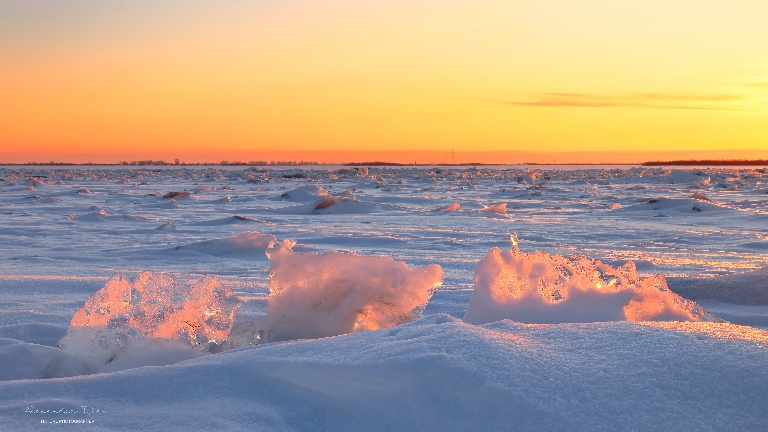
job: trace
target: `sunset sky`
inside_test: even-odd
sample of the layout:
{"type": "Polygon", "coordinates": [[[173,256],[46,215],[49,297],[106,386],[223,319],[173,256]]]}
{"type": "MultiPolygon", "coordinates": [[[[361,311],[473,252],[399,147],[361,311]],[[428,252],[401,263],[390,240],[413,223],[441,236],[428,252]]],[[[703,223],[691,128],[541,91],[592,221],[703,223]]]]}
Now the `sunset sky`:
{"type": "Polygon", "coordinates": [[[282,0],[278,1],[138,0],[119,2],[72,0],[0,0],[0,162],[63,160],[105,162],[154,158],[180,158],[185,161],[254,160],[303,155],[315,161],[327,153],[338,159],[358,159],[364,150],[385,158],[406,150],[445,156],[447,152],[552,152],[566,163],[577,152],[593,152],[615,160],[642,157],[768,156],[768,0],[525,0],[282,0]]]}

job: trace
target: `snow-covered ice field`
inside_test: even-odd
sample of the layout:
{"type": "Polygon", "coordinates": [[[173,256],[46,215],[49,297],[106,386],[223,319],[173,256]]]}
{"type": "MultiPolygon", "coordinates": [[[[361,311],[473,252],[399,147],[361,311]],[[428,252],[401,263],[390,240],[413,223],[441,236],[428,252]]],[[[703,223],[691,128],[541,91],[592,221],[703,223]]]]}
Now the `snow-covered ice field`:
{"type": "Polygon", "coordinates": [[[0,430],[20,431],[64,428],[78,430],[415,430],[428,431],[521,430],[646,431],[673,430],[768,431],[768,170],[754,168],[500,167],[64,167],[0,166],[0,430]]]}

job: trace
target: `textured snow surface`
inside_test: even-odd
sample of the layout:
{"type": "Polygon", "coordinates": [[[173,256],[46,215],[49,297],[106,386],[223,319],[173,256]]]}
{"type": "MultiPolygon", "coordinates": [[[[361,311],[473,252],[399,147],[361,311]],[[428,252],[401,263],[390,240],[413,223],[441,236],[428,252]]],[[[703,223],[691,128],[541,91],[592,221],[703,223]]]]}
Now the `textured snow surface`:
{"type": "Polygon", "coordinates": [[[431,296],[442,285],[443,273],[438,265],[433,264],[417,269],[409,269],[405,262],[397,262],[387,257],[362,256],[333,252],[321,254],[311,252],[293,253],[293,241],[286,240],[266,250],[270,261],[270,292],[268,308],[269,340],[274,341],[318,338],[394,326],[415,320],[420,316],[431,296]]]}
{"type": "MultiPolygon", "coordinates": [[[[768,354],[764,341],[728,340],[701,333],[650,327],[633,323],[528,325],[507,321],[481,326],[468,325],[447,315],[435,315],[399,327],[317,340],[263,345],[240,349],[160,368],[146,368],[74,379],[0,382],[0,411],[5,427],[15,431],[40,430],[40,419],[93,419],[95,430],[275,430],[279,431],[354,430],[388,431],[397,430],[450,431],[482,430],[571,431],[762,430],[768,420],[765,402],[768,354]],[[83,405],[105,413],[69,415],[28,413],[24,410],[79,409],[83,405]]],[[[728,324],[689,323],[730,328],[738,335],[739,327],[728,324]]]]}
{"type": "Polygon", "coordinates": [[[222,239],[218,239],[177,247],[176,250],[186,250],[193,251],[209,255],[247,259],[265,259],[264,252],[271,243],[276,241],[276,236],[269,234],[261,234],[255,231],[251,232],[244,232],[222,239]]]}

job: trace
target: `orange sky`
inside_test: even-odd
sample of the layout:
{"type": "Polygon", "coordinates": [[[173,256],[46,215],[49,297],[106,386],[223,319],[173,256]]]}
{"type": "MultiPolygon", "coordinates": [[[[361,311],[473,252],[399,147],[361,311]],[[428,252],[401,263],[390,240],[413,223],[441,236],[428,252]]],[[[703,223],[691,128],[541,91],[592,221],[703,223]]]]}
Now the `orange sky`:
{"type": "Polygon", "coordinates": [[[428,151],[432,160],[453,150],[460,155],[476,151],[503,152],[516,163],[521,151],[558,152],[563,163],[580,151],[633,160],[642,155],[690,155],[691,159],[711,155],[768,155],[768,2],[761,0],[648,0],[641,2],[609,0],[557,1],[471,0],[267,1],[137,0],[126,2],[27,0],[0,4],[0,162],[63,160],[104,162],[158,157],[187,160],[264,160],[278,152],[309,156],[332,150],[342,158],[346,151],[428,151]]]}

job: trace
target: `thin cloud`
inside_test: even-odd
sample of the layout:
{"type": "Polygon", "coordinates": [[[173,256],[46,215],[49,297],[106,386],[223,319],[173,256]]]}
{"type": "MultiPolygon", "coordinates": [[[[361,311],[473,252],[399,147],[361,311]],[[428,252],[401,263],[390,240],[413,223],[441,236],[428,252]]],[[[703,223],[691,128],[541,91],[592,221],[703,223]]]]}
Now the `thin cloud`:
{"type": "Polygon", "coordinates": [[[607,95],[583,93],[546,93],[533,96],[528,100],[508,101],[504,103],[517,106],[540,107],[587,108],[634,108],[676,110],[705,110],[728,111],[753,111],[742,105],[752,99],[749,95],[734,93],[698,94],[676,93],[633,93],[617,95],[607,95]]]}

